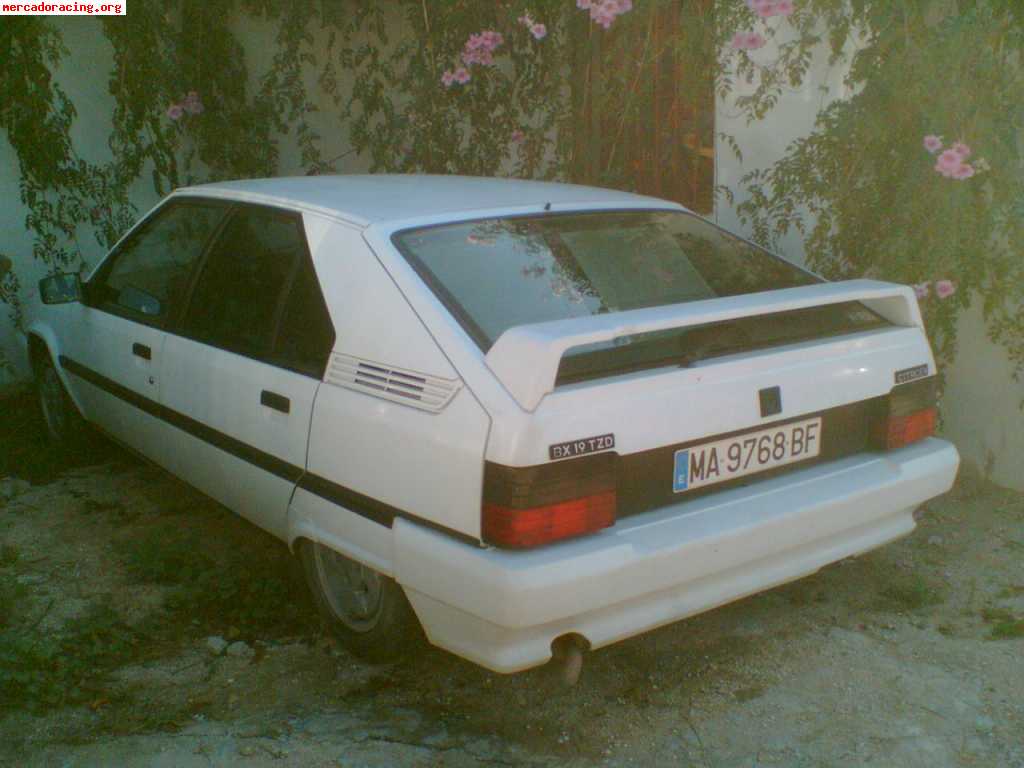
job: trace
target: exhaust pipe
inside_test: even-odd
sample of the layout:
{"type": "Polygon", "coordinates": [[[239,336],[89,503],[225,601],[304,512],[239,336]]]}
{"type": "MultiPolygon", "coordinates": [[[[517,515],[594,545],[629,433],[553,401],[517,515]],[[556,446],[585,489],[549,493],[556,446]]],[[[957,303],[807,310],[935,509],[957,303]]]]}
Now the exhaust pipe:
{"type": "Polygon", "coordinates": [[[551,643],[552,658],[549,663],[560,681],[567,687],[572,687],[576,685],[582,672],[583,660],[583,652],[589,649],[589,644],[585,638],[576,634],[567,634],[557,638],[551,643]]]}

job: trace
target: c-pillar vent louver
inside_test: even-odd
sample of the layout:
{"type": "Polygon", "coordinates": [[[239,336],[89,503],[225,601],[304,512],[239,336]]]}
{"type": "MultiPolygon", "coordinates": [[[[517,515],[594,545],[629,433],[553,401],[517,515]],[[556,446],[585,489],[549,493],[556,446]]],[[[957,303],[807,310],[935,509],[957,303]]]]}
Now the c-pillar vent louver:
{"type": "Polygon", "coordinates": [[[458,379],[446,379],[359,358],[348,355],[336,353],[332,355],[326,379],[328,383],[347,388],[431,412],[438,412],[444,409],[462,385],[458,379]]]}

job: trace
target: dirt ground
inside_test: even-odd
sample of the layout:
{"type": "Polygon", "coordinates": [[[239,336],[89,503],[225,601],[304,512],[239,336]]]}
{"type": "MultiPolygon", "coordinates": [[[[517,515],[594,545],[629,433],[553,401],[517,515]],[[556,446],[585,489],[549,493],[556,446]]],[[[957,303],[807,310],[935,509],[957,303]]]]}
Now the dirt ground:
{"type": "Polygon", "coordinates": [[[741,768],[764,766],[1024,766],[1024,497],[969,478],[921,511],[915,534],[872,554],[835,565],[809,578],[587,655],[580,684],[567,691],[547,668],[505,678],[426,646],[403,664],[375,668],[359,662],[324,637],[297,570],[284,547],[158,470],[96,439],[74,457],[56,455],[44,446],[28,400],[0,402],[0,554],[0,764],[35,766],[310,766],[659,765],[741,768]]]}

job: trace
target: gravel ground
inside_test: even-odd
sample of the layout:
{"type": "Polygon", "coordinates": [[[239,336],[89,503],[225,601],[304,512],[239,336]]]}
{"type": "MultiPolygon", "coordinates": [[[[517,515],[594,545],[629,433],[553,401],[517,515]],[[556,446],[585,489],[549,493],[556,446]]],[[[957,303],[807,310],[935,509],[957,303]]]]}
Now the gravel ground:
{"type": "Polygon", "coordinates": [[[323,635],[294,564],[283,547],[160,471],[96,440],[72,460],[44,449],[27,403],[15,400],[0,431],[0,713],[0,764],[35,766],[292,766],[665,765],[750,768],[754,766],[1024,766],[1024,497],[975,480],[962,480],[951,494],[923,508],[915,534],[874,553],[841,563],[800,581],[587,655],[579,685],[566,690],[548,668],[504,678],[427,646],[399,665],[373,668],[351,657],[323,635]]]}

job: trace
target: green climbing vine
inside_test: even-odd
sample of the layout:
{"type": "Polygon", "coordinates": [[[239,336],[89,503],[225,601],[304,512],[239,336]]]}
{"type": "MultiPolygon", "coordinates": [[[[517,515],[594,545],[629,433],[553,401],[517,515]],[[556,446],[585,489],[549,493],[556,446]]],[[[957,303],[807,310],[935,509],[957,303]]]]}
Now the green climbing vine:
{"type": "Polygon", "coordinates": [[[996,2],[863,4],[846,29],[861,28],[862,43],[853,56],[847,83],[853,95],[822,110],[813,133],[792,143],[783,158],[769,168],[751,172],[743,179],[750,196],[738,206],[759,241],[769,245],[792,230],[802,235],[809,264],[833,279],[872,276],[915,285],[940,364],[955,357],[957,320],[971,302],[981,301],[991,338],[1007,349],[1018,375],[1024,370],[1024,163],[1021,138],[1024,125],[1024,76],[1020,56],[1024,39],[1024,18],[1019,3],[996,2]]]}
{"type": "MultiPolygon", "coordinates": [[[[769,245],[791,231],[802,235],[809,263],[832,278],[866,275],[916,284],[940,359],[954,355],[956,319],[971,301],[982,300],[990,333],[1024,371],[1024,323],[1021,319],[1022,125],[1021,13],[1015,0],[635,0],[392,0],[388,2],[285,0],[136,0],[129,15],[80,22],[95,24],[111,49],[108,89],[113,99],[107,163],[84,161],[71,140],[76,108],[53,76],[69,59],[58,26],[45,17],[13,17],[0,28],[0,52],[12,65],[0,69],[0,126],[19,160],[20,192],[33,242],[31,254],[0,254],[0,300],[17,316],[22,289],[11,266],[32,257],[53,270],[83,268],[90,258],[83,237],[107,248],[136,219],[141,182],[155,200],[177,186],[211,180],[277,175],[284,167],[310,173],[336,173],[342,159],[375,172],[458,173],[570,180],[627,188],[637,185],[638,144],[662,142],[657,116],[664,89],[648,87],[673,67],[675,92],[698,93],[710,83],[710,99],[688,119],[701,131],[720,101],[752,123],[769,116],[789,89],[802,88],[817,65],[842,68],[850,98],[826,104],[812,133],[792,143],[779,163],[748,173],[738,188],[718,190],[724,202],[736,203],[757,239],[769,245]]],[[[702,163],[701,146],[688,141],[672,156],[681,174],[691,174],[702,163]]],[[[750,163],[733,136],[715,127],[718,146],[750,163]]]]}

